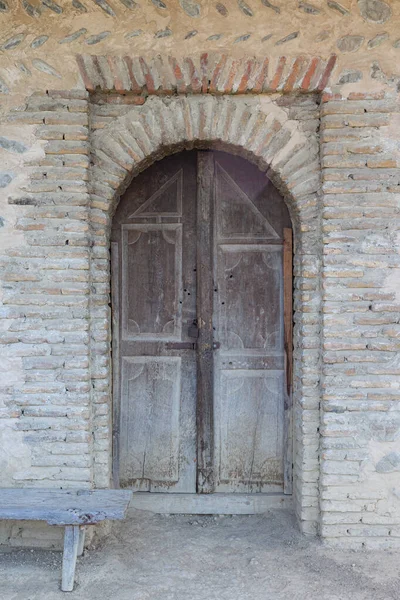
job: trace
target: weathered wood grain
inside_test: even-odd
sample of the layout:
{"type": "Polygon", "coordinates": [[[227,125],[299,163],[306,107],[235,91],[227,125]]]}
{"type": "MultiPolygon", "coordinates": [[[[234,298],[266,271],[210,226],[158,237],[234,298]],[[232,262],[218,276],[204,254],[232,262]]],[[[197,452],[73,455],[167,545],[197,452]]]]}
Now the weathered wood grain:
{"type": "Polygon", "coordinates": [[[76,562],[78,553],[79,542],[80,534],[78,526],[68,526],[65,527],[64,538],[64,546],[62,568],[61,590],[67,592],[72,591],[74,586],[76,562]]]}
{"type": "Polygon", "coordinates": [[[16,489],[6,488],[0,490],[0,520],[35,520],[44,521],[53,526],[95,524],[104,520],[120,520],[124,518],[132,495],[131,490],[68,490],[46,489],[16,489]]]}
{"type": "Polygon", "coordinates": [[[213,247],[212,224],[213,220],[214,156],[212,152],[198,152],[197,169],[197,288],[198,292],[197,303],[197,318],[199,333],[197,353],[197,493],[210,493],[214,491],[214,411],[213,344],[214,340],[213,321],[213,247]]]}

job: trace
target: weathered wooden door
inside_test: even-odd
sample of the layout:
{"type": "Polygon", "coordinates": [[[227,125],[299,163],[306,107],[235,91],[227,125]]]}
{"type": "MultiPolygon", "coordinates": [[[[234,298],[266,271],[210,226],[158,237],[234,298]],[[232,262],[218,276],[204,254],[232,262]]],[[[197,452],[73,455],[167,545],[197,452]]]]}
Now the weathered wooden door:
{"type": "Polygon", "coordinates": [[[262,492],[290,490],[289,437],[290,374],[287,368],[291,344],[284,326],[284,235],[289,240],[290,219],[283,201],[265,174],[243,159],[220,152],[192,151],[175,155],[155,164],[135,179],[122,198],[113,223],[112,242],[113,363],[114,369],[114,472],[119,485],[152,492],[262,492]]]}

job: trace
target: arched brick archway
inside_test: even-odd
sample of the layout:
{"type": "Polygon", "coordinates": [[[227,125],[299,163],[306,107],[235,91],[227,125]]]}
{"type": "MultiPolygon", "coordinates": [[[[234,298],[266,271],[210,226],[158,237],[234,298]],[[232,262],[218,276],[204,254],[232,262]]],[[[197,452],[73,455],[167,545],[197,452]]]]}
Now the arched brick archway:
{"type": "MultiPolygon", "coordinates": [[[[320,166],[316,133],[310,133],[299,121],[289,118],[288,110],[277,105],[271,98],[199,96],[165,98],[151,97],[142,105],[130,108],[124,115],[111,121],[107,126],[93,133],[91,141],[92,163],[90,180],[92,245],[91,271],[92,275],[91,298],[91,340],[103,339],[109,346],[111,323],[104,323],[104,312],[97,310],[109,304],[109,281],[96,281],[97,265],[103,265],[108,247],[111,221],[120,197],[135,176],[155,161],[183,149],[212,147],[239,154],[264,170],[283,195],[290,211],[294,232],[295,319],[294,338],[294,497],[296,512],[303,531],[316,532],[318,525],[320,335],[321,250],[319,193],[320,187],[320,166]]],[[[111,403],[110,358],[96,376],[97,388],[108,394],[111,403]]],[[[104,356],[104,350],[98,351],[98,343],[92,343],[92,364],[96,365],[104,356]]],[[[111,440],[107,438],[108,452],[110,457],[111,440]]]]}

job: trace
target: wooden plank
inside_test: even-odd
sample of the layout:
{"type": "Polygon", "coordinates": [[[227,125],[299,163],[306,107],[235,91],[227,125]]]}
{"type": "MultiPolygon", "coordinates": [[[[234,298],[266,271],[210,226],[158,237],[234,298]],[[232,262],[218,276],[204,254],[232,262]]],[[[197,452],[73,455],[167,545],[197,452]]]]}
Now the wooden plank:
{"type": "Polygon", "coordinates": [[[292,494],[293,462],[292,403],[293,358],[293,245],[292,230],[289,228],[284,228],[283,232],[284,236],[283,253],[283,282],[284,304],[284,340],[286,381],[285,392],[285,430],[284,479],[284,494],[292,494]]]}
{"type": "Polygon", "coordinates": [[[119,244],[116,242],[111,242],[111,294],[112,316],[112,387],[113,409],[112,444],[112,470],[113,484],[115,488],[119,488],[119,464],[120,416],[120,354],[119,349],[120,325],[119,276],[119,244]]]}
{"type": "Polygon", "coordinates": [[[104,520],[119,520],[124,519],[132,494],[131,490],[68,490],[46,489],[16,489],[6,488],[0,490],[0,519],[27,520],[36,520],[45,521],[51,525],[77,525],[94,524],[104,520]]]}
{"type": "Polygon", "coordinates": [[[137,493],[132,498],[131,508],[138,510],[143,510],[160,514],[219,514],[223,515],[238,514],[246,515],[261,514],[271,509],[279,508],[292,509],[292,497],[281,493],[261,494],[220,493],[208,494],[173,494],[159,493],[155,494],[137,493]]]}
{"type": "Polygon", "coordinates": [[[198,152],[197,164],[197,318],[199,332],[197,358],[197,409],[196,413],[197,431],[197,484],[196,488],[198,493],[212,493],[214,489],[214,467],[213,378],[213,293],[214,285],[212,280],[213,266],[213,241],[212,231],[213,215],[214,157],[211,152],[198,152]]]}
{"type": "Polygon", "coordinates": [[[75,572],[79,541],[79,526],[66,526],[64,534],[64,546],[62,568],[62,575],[61,590],[66,592],[73,591],[75,576],[75,572]]]}

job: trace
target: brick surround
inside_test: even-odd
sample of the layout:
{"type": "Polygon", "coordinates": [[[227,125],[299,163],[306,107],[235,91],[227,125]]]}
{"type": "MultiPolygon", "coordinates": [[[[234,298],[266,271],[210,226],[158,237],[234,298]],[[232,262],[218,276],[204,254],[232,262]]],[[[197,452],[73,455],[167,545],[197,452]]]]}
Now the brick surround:
{"type": "Polygon", "coordinates": [[[319,406],[318,373],[307,381],[308,361],[319,364],[320,347],[313,342],[320,328],[320,233],[318,192],[321,186],[318,147],[315,136],[318,108],[314,99],[304,98],[291,106],[292,116],[272,101],[261,103],[256,98],[200,97],[193,96],[173,99],[149,98],[144,106],[130,108],[123,116],[111,120],[109,125],[93,133],[91,145],[93,166],[91,171],[92,213],[96,218],[93,227],[94,248],[104,246],[108,252],[108,231],[118,198],[136,174],[153,162],[173,152],[192,147],[213,147],[240,154],[265,169],[287,199],[293,222],[295,235],[296,340],[295,367],[296,454],[295,479],[297,510],[304,530],[317,531],[317,491],[318,469],[311,467],[311,472],[305,476],[307,456],[313,456],[317,463],[319,406]],[[300,111],[307,116],[309,130],[305,134],[294,116],[300,111]],[[315,296],[306,311],[302,309],[304,302],[301,292],[315,296]],[[316,424],[305,436],[302,428],[307,420],[316,424]],[[307,321],[310,343],[304,334],[307,321]],[[314,121],[314,134],[309,132],[314,121]],[[300,330],[304,333],[300,344],[300,330]]]}

